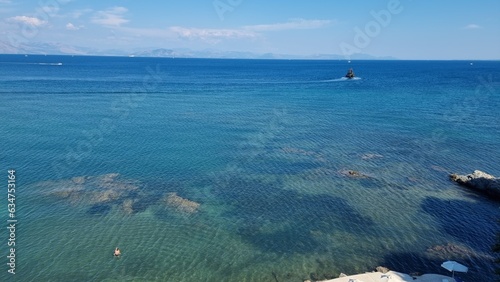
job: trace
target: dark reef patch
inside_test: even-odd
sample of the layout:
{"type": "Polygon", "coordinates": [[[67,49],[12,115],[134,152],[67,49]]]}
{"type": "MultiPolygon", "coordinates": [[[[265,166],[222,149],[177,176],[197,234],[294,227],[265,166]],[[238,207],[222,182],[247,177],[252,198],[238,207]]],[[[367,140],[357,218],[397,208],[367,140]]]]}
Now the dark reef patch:
{"type": "Polygon", "coordinates": [[[281,253],[304,253],[321,252],[322,246],[313,234],[326,233],[341,229],[347,232],[352,231],[353,227],[362,226],[365,230],[374,224],[370,218],[359,213],[345,199],[324,194],[319,195],[301,194],[296,191],[284,189],[279,181],[265,181],[248,177],[227,176],[223,181],[216,182],[214,193],[232,207],[223,215],[228,219],[241,223],[237,231],[242,238],[266,252],[281,253]]]}
{"type": "Polygon", "coordinates": [[[110,212],[112,208],[110,205],[106,204],[94,204],[96,205],[92,205],[87,211],[87,214],[92,215],[104,216],[110,212]]]}
{"type": "Polygon", "coordinates": [[[482,245],[481,249],[475,250],[484,252],[490,250],[491,246],[494,242],[494,235],[498,230],[499,227],[497,221],[500,216],[500,212],[493,214],[490,213],[490,217],[478,216],[475,215],[481,215],[488,214],[490,209],[483,205],[488,205],[489,203],[458,200],[445,200],[432,197],[428,197],[421,204],[423,211],[433,216],[439,223],[442,228],[450,235],[454,237],[462,243],[466,245],[482,245]],[[487,229],[491,237],[484,238],[480,235],[485,233],[487,229]]]}

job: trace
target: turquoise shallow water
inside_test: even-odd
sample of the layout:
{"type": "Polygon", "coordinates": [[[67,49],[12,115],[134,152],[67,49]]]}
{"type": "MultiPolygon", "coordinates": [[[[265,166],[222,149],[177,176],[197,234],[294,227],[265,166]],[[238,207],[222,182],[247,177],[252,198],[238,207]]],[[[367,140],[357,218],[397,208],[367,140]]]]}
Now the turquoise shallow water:
{"type": "MultiPolygon", "coordinates": [[[[471,281],[490,281],[493,270],[491,247],[497,227],[498,205],[452,184],[447,176],[449,172],[470,173],[476,168],[500,176],[500,129],[499,62],[428,61],[299,61],[170,59],[44,56],[0,56],[0,145],[0,168],[16,168],[18,180],[17,281],[277,281],[299,281],[367,271],[381,264],[398,271],[447,273],[438,266],[443,260],[454,259],[470,266],[470,273],[461,276],[471,281]],[[361,79],[349,81],[340,79],[350,66],[361,79]],[[354,178],[343,175],[346,170],[357,170],[368,177],[354,178]],[[115,246],[121,247],[123,255],[119,260],[110,256],[115,246]],[[434,251],[437,246],[448,245],[451,252],[434,251]]],[[[6,209],[1,209],[0,218],[7,219],[6,209]]],[[[4,269],[0,277],[12,279],[4,269]]],[[[7,256],[6,242],[1,255],[7,256]]],[[[9,236],[3,229],[2,238],[9,236]]]]}

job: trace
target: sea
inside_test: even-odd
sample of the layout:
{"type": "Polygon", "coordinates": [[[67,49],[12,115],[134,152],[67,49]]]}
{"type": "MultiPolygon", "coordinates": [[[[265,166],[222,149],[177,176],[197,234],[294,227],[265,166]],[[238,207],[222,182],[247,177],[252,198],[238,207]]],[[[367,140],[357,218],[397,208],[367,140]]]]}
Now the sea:
{"type": "Polygon", "coordinates": [[[500,61],[259,60],[19,55],[0,55],[0,281],[290,281],[319,280],[372,271],[378,266],[409,274],[435,273],[459,277],[466,281],[495,281],[495,255],[491,249],[500,230],[500,204],[454,183],[448,178],[451,173],[467,174],[479,170],[500,177],[500,61]],[[454,260],[469,267],[468,273],[452,273],[440,266],[446,260],[454,260]],[[343,78],[351,67],[357,78],[343,78]],[[9,182],[9,170],[14,170],[15,182],[9,182]],[[112,256],[116,246],[122,251],[119,257],[112,256]]]}

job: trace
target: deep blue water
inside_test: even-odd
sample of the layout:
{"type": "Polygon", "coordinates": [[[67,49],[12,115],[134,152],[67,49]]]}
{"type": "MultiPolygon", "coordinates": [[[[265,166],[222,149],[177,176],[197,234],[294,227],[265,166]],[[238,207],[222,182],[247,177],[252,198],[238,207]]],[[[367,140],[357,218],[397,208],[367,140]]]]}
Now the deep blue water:
{"type": "MultiPolygon", "coordinates": [[[[17,281],[277,281],[300,281],[368,271],[380,264],[400,272],[429,272],[447,274],[439,265],[443,260],[454,259],[470,266],[470,272],[461,276],[471,281],[491,281],[493,267],[491,250],[500,214],[497,204],[453,184],[448,179],[449,172],[469,173],[476,169],[500,176],[500,62],[486,61],[329,61],[235,60],[0,55],[0,167],[5,174],[2,186],[7,187],[7,169],[16,168],[18,181],[17,281]],[[183,210],[167,200],[172,193],[199,205],[194,211],[183,210]],[[454,246],[454,253],[435,253],[429,248],[448,244],[454,246]],[[341,78],[351,66],[360,79],[346,80],[341,78]],[[368,176],[363,178],[350,178],[342,173],[353,169],[368,176]],[[124,254],[119,260],[110,255],[117,244],[124,254]]],[[[12,279],[6,268],[7,241],[0,243],[4,269],[0,276],[12,279]]],[[[7,209],[1,208],[0,218],[7,219],[7,209]]],[[[1,238],[7,238],[7,231],[2,227],[1,238]]]]}

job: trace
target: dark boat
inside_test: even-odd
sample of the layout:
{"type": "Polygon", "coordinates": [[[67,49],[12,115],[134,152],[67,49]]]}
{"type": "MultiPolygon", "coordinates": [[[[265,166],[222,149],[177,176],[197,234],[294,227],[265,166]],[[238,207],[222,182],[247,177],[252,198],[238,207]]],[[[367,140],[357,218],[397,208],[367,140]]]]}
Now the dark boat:
{"type": "Polygon", "coordinates": [[[351,79],[355,77],[355,75],[352,68],[351,67],[345,76],[346,78],[351,79]]]}

